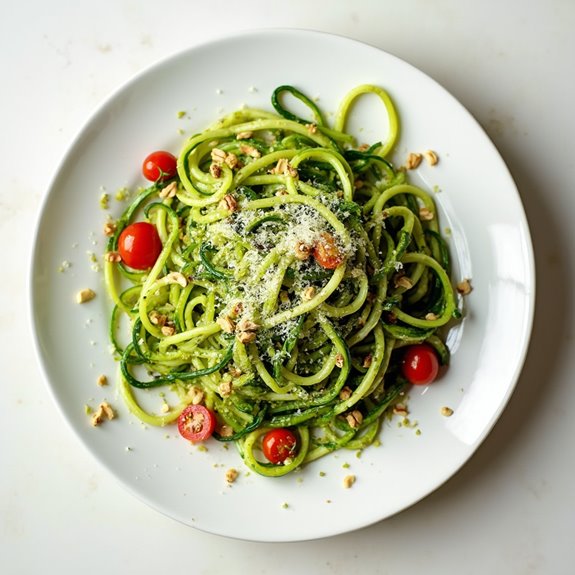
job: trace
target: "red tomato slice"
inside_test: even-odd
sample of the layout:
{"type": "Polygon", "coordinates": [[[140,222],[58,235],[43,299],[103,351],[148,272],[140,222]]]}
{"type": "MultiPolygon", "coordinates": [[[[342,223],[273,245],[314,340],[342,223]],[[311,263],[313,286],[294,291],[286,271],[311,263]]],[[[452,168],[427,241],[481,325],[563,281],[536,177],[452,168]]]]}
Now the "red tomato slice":
{"type": "Polygon", "coordinates": [[[122,260],[128,267],[139,270],[146,270],[153,266],[162,250],[162,243],[155,226],[147,222],[136,222],[126,227],[121,233],[118,240],[118,250],[122,260]]]}
{"type": "Polygon", "coordinates": [[[262,450],[264,455],[271,463],[276,464],[282,463],[287,459],[294,456],[297,450],[297,437],[290,430],[283,428],[269,430],[264,436],[262,442],[262,450]]]}
{"type": "Polygon", "coordinates": [[[334,237],[328,233],[322,233],[319,240],[314,245],[312,254],[318,264],[326,269],[334,270],[343,262],[343,257],[336,244],[334,237]]]}
{"type": "Polygon", "coordinates": [[[185,408],[180,415],[177,422],[179,433],[186,439],[192,442],[201,442],[211,437],[216,425],[216,419],[215,414],[203,405],[190,405],[185,408]]]}
{"type": "Polygon", "coordinates": [[[433,382],[437,377],[439,370],[439,362],[437,354],[433,348],[427,344],[415,344],[407,347],[404,353],[401,366],[402,373],[409,382],[414,385],[427,385],[433,382]]]}
{"type": "Polygon", "coordinates": [[[175,156],[169,152],[165,151],[155,151],[148,155],[145,159],[142,166],[142,171],[145,178],[153,182],[161,182],[169,179],[175,176],[177,172],[177,160],[175,156]]]}

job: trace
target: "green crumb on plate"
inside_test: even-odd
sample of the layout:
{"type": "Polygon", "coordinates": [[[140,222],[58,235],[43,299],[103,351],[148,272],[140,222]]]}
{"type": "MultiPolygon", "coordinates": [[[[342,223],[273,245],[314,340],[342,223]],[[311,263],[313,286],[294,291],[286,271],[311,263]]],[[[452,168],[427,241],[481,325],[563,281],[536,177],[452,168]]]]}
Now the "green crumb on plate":
{"type": "Polygon", "coordinates": [[[197,446],[197,450],[201,452],[207,452],[208,450],[208,449],[205,445],[201,444],[197,446]]]}
{"type": "Polygon", "coordinates": [[[350,464],[346,462],[346,464],[345,462],[342,466],[342,468],[346,469],[350,467],[350,464]]]}
{"type": "Polygon", "coordinates": [[[116,191],[115,196],[116,201],[123,201],[127,199],[129,197],[130,193],[128,188],[126,187],[122,187],[116,191]]]}
{"type": "Polygon", "coordinates": [[[177,112],[177,118],[180,119],[184,118],[186,115],[186,111],[182,110],[181,110],[177,112]]]}
{"type": "Polygon", "coordinates": [[[100,197],[100,205],[101,209],[106,210],[109,208],[109,194],[104,192],[100,197]]]}
{"type": "Polygon", "coordinates": [[[285,503],[282,503],[281,507],[283,508],[281,509],[285,509],[289,508],[289,504],[287,502],[283,502],[285,503]]]}

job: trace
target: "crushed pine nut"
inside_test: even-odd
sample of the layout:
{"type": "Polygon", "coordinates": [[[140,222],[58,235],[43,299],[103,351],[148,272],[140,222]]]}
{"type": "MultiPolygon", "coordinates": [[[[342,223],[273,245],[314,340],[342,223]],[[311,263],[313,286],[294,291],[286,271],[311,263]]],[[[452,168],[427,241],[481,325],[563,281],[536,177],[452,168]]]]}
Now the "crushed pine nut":
{"type": "Polygon", "coordinates": [[[109,221],[104,224],[103,230],[104,234],[105,235],[109,237],[113,236],[117,228],[117,224],[115,222],[109,221]]]}
{"type": "Polygon", "coordinates": [[[233,213],[233,212],[237,211],[238,204],[235,198],[230,194],[226,194],[219,203],[218,206],[221,209],[229,211],[233,213]]]}
{"type": "Polygon", "coordinates": [[[338,353],[335,358],[335,364],[338,368],[342,368],[344,365],[344,356],[340,353],[338,353]]]}
{"type": "Polygon", "coordinates": [[[234,483],[239,475],[239,473],[235,468],[231,468],[226,471],[225,477],[228,484],[234,483]]]}
{"type": "Polygon", "coordinates": [[[419,153],[412,152],[408,155],[405,167],[410,170],[415,169],[421,164],[422,159],[422,155],[419,153]]]}
{"type": "Polygon", "coordinates": [[[253,132],[251,131],[242,131],[237,134],[236,137],[237,140],[248,139],[252,137],[253,136],[253,132]]]}
{"type": "Polygon", "coordinates": [[[232,390],[233,386],[231,381],[223,380],[218,387],[219,392],[222,398],[223,397],[228,397],[232,394],[232,390]]]}
{"type": "Polygon", "coordinates": [[[76,302],[80,304],[90,301],[95,298],[96,294],[92,289],[88,288],[84,288],[77,293],[76,298],[76,302]]]}
{"type": "Polygon", "coordinates": [[[443,406],[441,409],[441,414],[446,417],[449,417],[453,415],[454,411],[453,409],[447,406],[443,406]]]}
{"type": "Polygon", "coordinates": [[[159,197],[162,199],[169,199],[175,197],[176,195],[178,184],[174,181],[163,188],[162,188],[162,189],[159,193],[159,197]]]}
{"type": "Polygon", "coordinates": [[[173,335],[177,332],[176,331],[175,327],[171,325],[165,325],[161,327],[161,332],[164,336],[168,337],[173,335]]]}
{"type": "Polygon", "coordinates": [[[97,379],[97,385],[101,387],[106,386],[108,383],[108,379],[106,375],[102,374],[97,379]]]}
{"type": "Polygon", "coordinates": [[[358,410],[353,410],[353,411],[347,414],[346,416],[346,420],[350,427],[354,428],[354,429],[360,426],[363,421],[363,417],[362,413],[358,410]]]}
{"type": "Polygon", "coordinates": [[[298,260],[303,261],[308,260],[313,250],[312,246],[302,241],[297,241],[295,247],[295,256],[298,260]]]}
{"type": "Polygon", "coordinates": [[[240,150],[242,153],[247,155],[255,159],[261,157],[261,153],[256,147],[249,145],[245,144],[241,144],[240,146],[240,150]]]}
{"type": "Polygon", "coordinates": [[[439,162],[439,158],[437,154],[437,153],[432,150],[428,150],[423,153],[423,155],[430,166],[434,166],[439,162]]]}
{"type": "Polygon", "coordinates": [[[215,322],[221,327],[223,332],[228,334],[234,332],[236,327],[234,321],[228,316],[220,316],[215,322]]]}
{"type": "Polygon", "coordinates": [[[109,262],[114,263],[119,263],[123,260],[118,252],[110,251],[112,252],[108,252],[104,255],[104,259],[109,262]]]}
{"type": "Polygon", "coordinates": [[[354,484],[356,480],[356,476],[351,474],[344,477],[343,482],[343,487],[347,489],[351,488],[353,484],[354,484]]]}
{"type": "Polygon", "coordinates": [[[210,165],[209,171],[211,176],[217,179],[221,177],[222,170],[221,166],[218,163],[214,162],[210,165]]]}
{"type": "Polygon", "coordinates": [[[310,301],[314,297],[316,292],[316,288],[313,286],[309,286],[303,291],[302,295],[302,299],[305,301],[310,301]]]}
{"type": "Polygon", "coordinates": [[[462,295],[467,295],[472,292],[472,287],[469,279],[467,278],[457,284],[456,288],[458,293],[462,295]]]}
{"type": "Polygon", "coordinates": [[[423,207],[419,209],[419,218],[422,220],[426,221],[430,221],[434,219],[434,213],[429,209],[425,207],[423,207]]]}
{"type": "Polygon", "coordinates": [[[151,323],[159,327],[163,327],[166,323],[168,319],[166,315],[160,314],[157,310],[153,310],[149,313],[148,317],[151,323]]]}
{"type": "Polygon", "coordinates": [[[347,386],[345,386],[340,390],[339,395],[339,399],[342,400],[347,400],[352,394],[352,389],[347,386]]]}

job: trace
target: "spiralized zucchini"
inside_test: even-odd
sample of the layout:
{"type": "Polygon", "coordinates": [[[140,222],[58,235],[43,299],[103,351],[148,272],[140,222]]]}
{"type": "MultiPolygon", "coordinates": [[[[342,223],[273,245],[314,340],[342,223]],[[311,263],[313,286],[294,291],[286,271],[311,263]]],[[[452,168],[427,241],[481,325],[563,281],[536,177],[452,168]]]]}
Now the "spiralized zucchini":
{"type": "Polygon", "coordinates": [[[153,268],[146,273],[130,270],[114,257],[105,258],[106,287],[114,304],[110,334],[120,361],[122,394],[130,410],[147,424],[163,426],[174,422],[187,404],[200,401],[217,414],[216,440],[235,442],[246,465],[265,476],[282,476],[337,449],[367,447],[377,438],[384,415],[404,395],[407,384],[399,369],[401,346],[425,341],[432,345],[445,365],[450,356],[441,336],[442,330],[458,312],[451,283],[448,250],[439,232],[436,208],[431,194],[407,182],[405,170],[396,170],[388,158],[398,140],[399,122],[390,96],[380,87],[365,85],[353,89],[343,100],[331,127],[316,104],[292,86],[277,87],[271,99],[275,112],[241,108],[188,140],[179,155],[177,176],[141,191],[118,221],[107,250],[116,253],[120,232],[133,221],[145,219],[156,225],[164,247],[153,268]],[[360,147],[344,129],[355,98],[370,93],[378,96],[387,110],[389,131],[383,141],[360,147]],[[268,429],[287,426],[299,437],[296,455],[278,466],[262,460],[261,437],[268,429]],[[167,388],[178,393],[180,404],[167,413],[153,414],[138,404],[138,389],[167,388]],[[310,119],[299,118],[282,105],[287,92],[309,108],[310,119]],[[131,335],[128,345],[120,345],[123,317],[129,320],[131,335]]]}

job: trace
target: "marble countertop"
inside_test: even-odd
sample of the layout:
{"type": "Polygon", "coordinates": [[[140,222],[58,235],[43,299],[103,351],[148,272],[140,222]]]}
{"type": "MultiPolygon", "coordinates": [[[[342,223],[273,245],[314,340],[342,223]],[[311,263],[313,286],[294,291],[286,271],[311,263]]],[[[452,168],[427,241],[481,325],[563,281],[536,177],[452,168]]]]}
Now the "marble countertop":
{"type": "Polygon", "coordinates": [[[572,536],[575,531],[575,493],[572,488],[574,420],[569,409],[575,404],[573,326],[575,178],[575,80],[575,4],[570,0],[505,0],[494,2],[408,0],[401,2],[360,0],[336,2],[292,0],[280,3],[250,0],[244,2],[167,0],[162,4],[137,0],[63,1],[39,2],[30,0],[11,5],[0,21],[2,85],[0,115],[0,150],[5,177],[0,188],[0,246],[4,271],[0,309],[0,348],[4,366],[0,391],[0,553],[3,574],[26,574],[48,569],[61,574],[119,572],[162,573],[184,568],[190,573],[317,574],[370,573],[561,574],[570,572],[572,536]],[[156,62],[187,47],[236,31],[272,27],[305,28],[335,33],[375,45],[411,63],[442,84],[475,116],[495,143],[517,183],[531,229],[537,268],[537,305],[530,351],[515,393],[497,425],[469,462],[449,481],[424,500],[392,518],[350,534],[304,543],[266,544],[233,540],[200,532],[157,513],[126,492],[78,442],[56,409],[34,355],[28,309],[28,280],[33,231],[42,197],[65,151],[92,112],[124,81],[156,62]]]}

